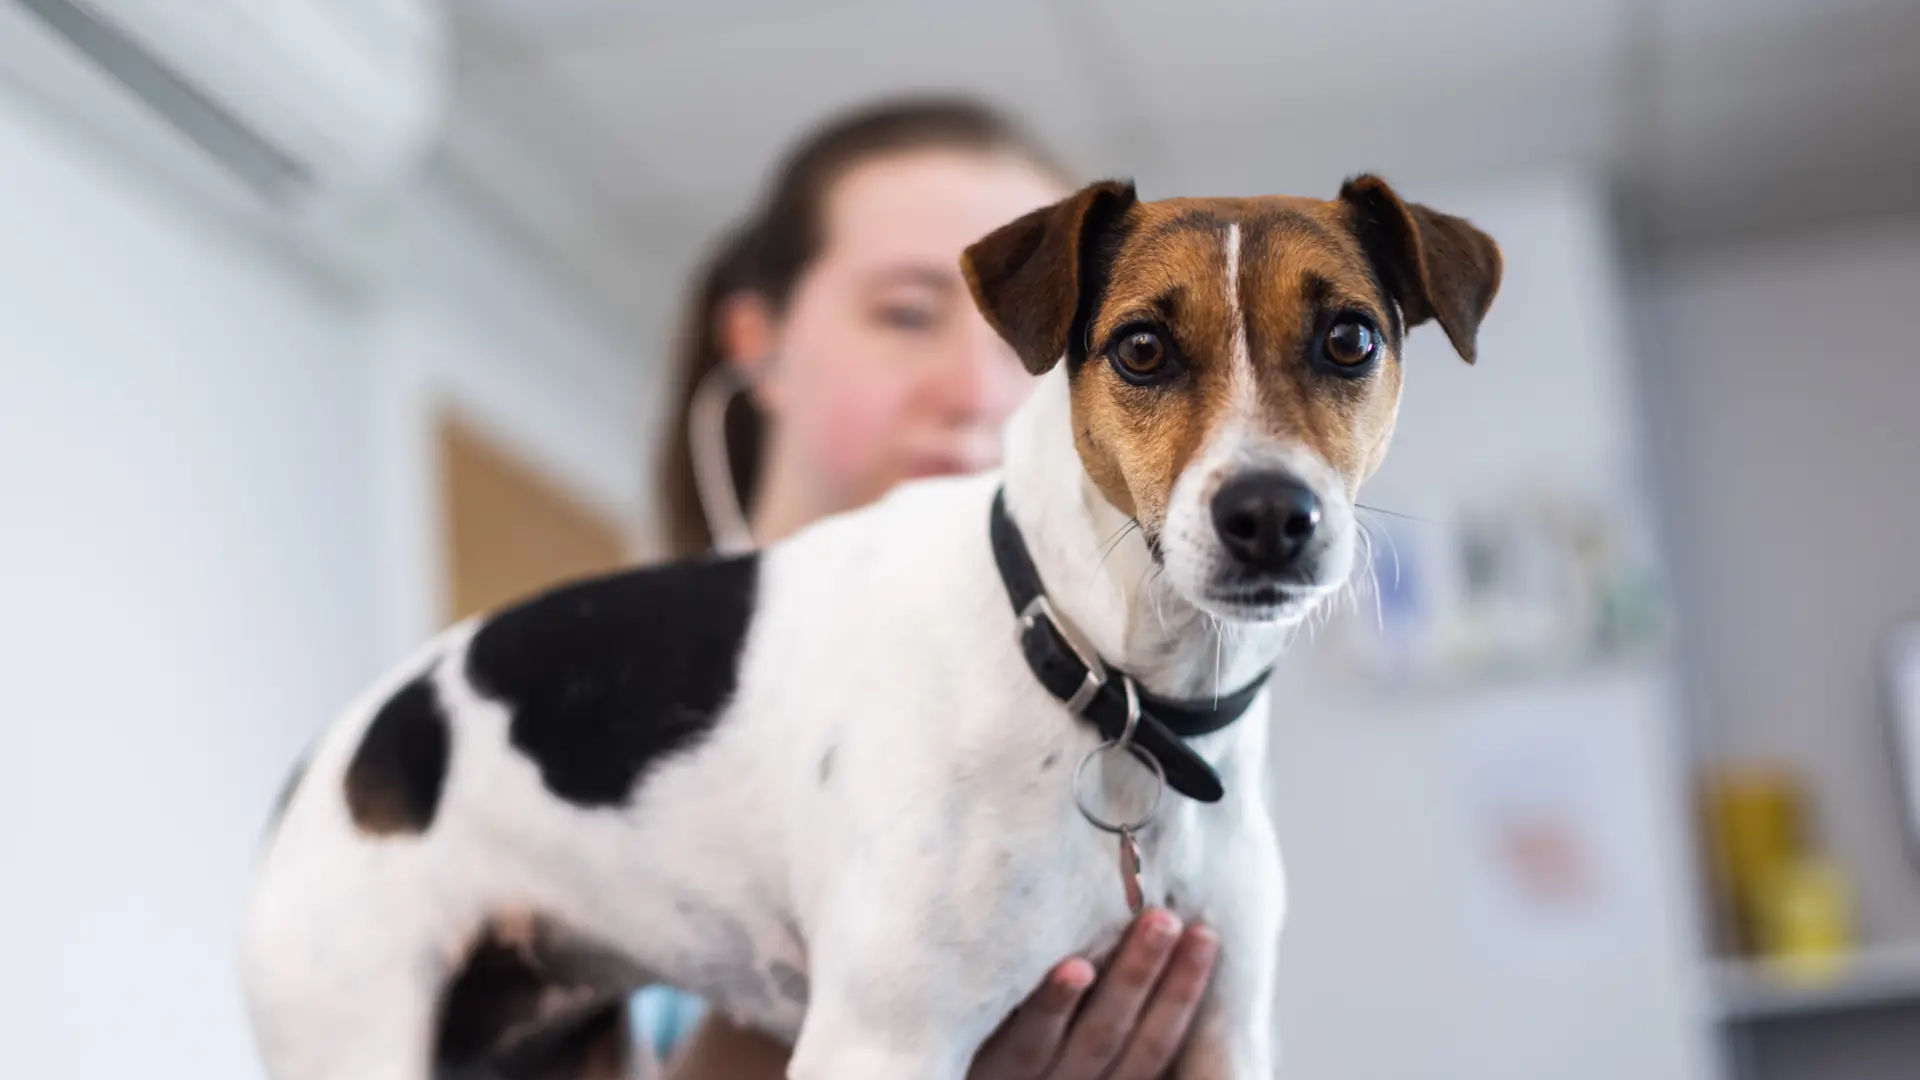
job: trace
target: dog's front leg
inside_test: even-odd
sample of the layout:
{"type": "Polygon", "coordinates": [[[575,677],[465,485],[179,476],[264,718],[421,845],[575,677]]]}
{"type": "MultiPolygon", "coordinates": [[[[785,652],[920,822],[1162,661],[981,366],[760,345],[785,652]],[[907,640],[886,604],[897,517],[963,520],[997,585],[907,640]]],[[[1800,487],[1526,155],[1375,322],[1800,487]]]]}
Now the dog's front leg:
{"type": "Polygon", "coordinates": [[[839,916],[816,930],[809,943],[809,1003],[788,1072],[789,1080],[961,1080],[981,1039],[983,998],[992,996],[951,946],[944,949],[931,943],[954,939],[948,928],[933,924],[913,898],[917,890],[897,881],[892,889],[844,890],[839,916]]]}
{"type": "Polygon", "coordinates": [[[864,977],[850,970],[844,978],[816,979],[810,991],[809,1005],[788,1071],[789,1080],[962,1080],[973,1049],[957,1029],[964,1021],[964,1010],[944,1010],[938,1007],[938,988],[904,983],[883,970],[864,977]]]}
{"type": "Polygon", "coordinates": [[[1274,1039],[1278,947],[1285,906],[1284,886],[1277,842],[1270,823],[1261,813],[1245,841],[1243,856],[1236,861],[1207,910],[1197,914],[1219,933],[1221,944],[1210,992],[1202,1004],[1173,1075],[1179,1080],[1273,1080],[1277,1066],[1274,1039]]]}

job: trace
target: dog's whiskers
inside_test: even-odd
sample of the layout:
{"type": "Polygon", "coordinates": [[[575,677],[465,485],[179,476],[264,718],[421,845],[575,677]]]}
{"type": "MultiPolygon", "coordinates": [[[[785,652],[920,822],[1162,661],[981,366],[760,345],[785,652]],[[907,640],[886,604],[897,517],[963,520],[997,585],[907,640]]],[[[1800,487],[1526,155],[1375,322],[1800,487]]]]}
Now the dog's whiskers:
{"type": "Polygon", "coordinates": [[[1362,522],[1361,531],[1366,543],[1366,569],[1368,590],[1372,598],[1376,617],[1376,629],[1384,631],[1384,619],[1382,603],[1382,588],[1377,575],[1377,553],[1372,529],[1362,522]]]}
{"type": "Polygon", "coordinates": [[[1358,565],[1351,569],[1342,585],[1341,592],[1347,602],[1349,613],[1358,615],[1359,605],[1360,582],[1363,575],[1370,576],[1372,567],[1372,541],[1363,522],[1358,524],[1362,545],[1362,560],[1358,565]]]}
{"type": "Polygon", "coordinates": [[[1362,543],[1362,562],[1356,573],[1350,576],[1349,580],[1362,574],[1370,577],[1373,571],[1375,554],[1374,543],[1371,530],[1364,521],[1357,523],[1359,533],[1362,543]]]}
{"type": "Polygon", "coordinates": [[[1221,690],[1222,674],[1222,656],[1224,645],[1224,635],[1219,618],[1211,613],[1207,613],[1207,618],[1212,625],[1215,647],[1214,705],[1217,706],[1221,690]]]}
{"type": "MultiPolygon", "coordinates": [[[[1396,511],[1388,510],[1355,502],[1355,508],[1368,512],[1423,524],[1434,524],[1432,520],[1396,511]]],[[[1400,581],[1400,561],[1392,528],[1387,528],[1383,532],[1394,563],[1394,587],[1398,588],[1400,581]]],[[[1361,522],[1363,533],[1369,532],[1365,524],[1361,522]]]]}
{"type": "Polygon", "coordinates": [[[1130,519],[1122,525],[1104,546],[1102,554],[1096,565],[1095,570],[1099,569],[1125,539],[1131,533],[1140,529],[1141,525],[1138,519],[1130,519]]]}
{"type": "Polygon", "coordinates": [[[1434,524],[1431,520],[1413,515],[1356,502],[1354,506],[1358,509],[1373,513],[1425,524],[1434,524]]]}
{"type": "Polygon", "coordinates": [[[1160,600],[1160,590],[1156,586],[1160,576],[1160,568],[1156,565],[1150,568],[1150,575],[1147,579],[1150,600],[1158,623],[1163,634],[1170,634],[1171,631],[1167,624],[1160,600]]]}
{"type": "Polygon", "coordinates": [[[1332,604],[1319,605],[1312,610],[1304,621],[1308,625],[1309,643],[1317,645],[1320,639],[1320,633],[1330,622],[1332,610],[1332,604]]]}

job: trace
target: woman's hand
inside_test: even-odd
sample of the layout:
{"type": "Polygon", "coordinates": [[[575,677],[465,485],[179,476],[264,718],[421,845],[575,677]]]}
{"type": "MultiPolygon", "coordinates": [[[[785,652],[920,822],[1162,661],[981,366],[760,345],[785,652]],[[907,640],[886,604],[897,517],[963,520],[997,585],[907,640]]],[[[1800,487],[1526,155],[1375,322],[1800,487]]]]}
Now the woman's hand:
{"type": "Polygon", "coordinates": [[[1218,949],[1218,938],[1203,926],[1184,929],[1172,913],[1152,909],[1136,920],[1105,975],[1096,981],[1093,965],[1077,957],[1062,962],[980,1050],[969,1073],[969,1080],[1154,1080],[1171,1068],[1210,978],[1218,949]]]}
{"type": "MultiPolygon", "coordinates": [[[[1092,965],[1079,957],[1062,962],[977,1053],[968,1080],[1155,1080],[1170,1069],[1209,980],[1218,949],[1217,937],[1203,926],[1184,929],[1171,913],[1154,909],[1142,915],[1132,927],[1104,977],[1097,980],[1092,965]]],[[[776,1080],[785,1075],[788,1049],[764,1035],[734,1026],[709,1014],[665,1074],[672,1080],[776,1080]]]]}

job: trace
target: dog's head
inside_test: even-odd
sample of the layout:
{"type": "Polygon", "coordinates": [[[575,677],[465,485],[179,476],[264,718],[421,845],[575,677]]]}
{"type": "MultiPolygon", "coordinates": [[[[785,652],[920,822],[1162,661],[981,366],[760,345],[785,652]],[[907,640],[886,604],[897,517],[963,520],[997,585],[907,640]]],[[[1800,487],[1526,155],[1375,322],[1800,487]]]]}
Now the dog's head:
{"type": "Polygon", "coordinates": [[[1464,220],[1400,200],[1381,179],[1365,175],[1346,183],[1335,201],[1279,197],[1138,202],[1131,184],[1103,182],[1001,228],[966,250],[963,268],[981,312],[1037,375],[1064,361],[1070,378],[1073,433],[1085,470],[1108,501],[1136,520],[1176,591],[1206,611],[1241,622],[1294,618],[1345,581],[1355,558],[1354,494],[1380,465],[1392,433],[1402,384],[1401,349],[1406,329],[1435,318],[1464,360],[1473,361],[1477,329],[1499,286],[1503,260],[1495,243],[1464,220]]]}

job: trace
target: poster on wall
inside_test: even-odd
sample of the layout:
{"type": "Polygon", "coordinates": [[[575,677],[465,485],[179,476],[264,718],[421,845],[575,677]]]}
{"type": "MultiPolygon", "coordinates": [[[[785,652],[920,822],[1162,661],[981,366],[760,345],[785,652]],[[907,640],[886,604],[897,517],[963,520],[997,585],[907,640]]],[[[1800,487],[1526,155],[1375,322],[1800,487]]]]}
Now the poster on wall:
{"type": "Polygon", "coordinates": [[[1473,726],[1462,740],[1461,792],[1470,855],[1465,897],[1480,952],[1486,960],[1508,969],[1565,973],[1582,971],[1603,960],[1629,938],[1629,898],[1648,884],[1635,879],[1635,828],[1626,794],[1636,786],[1630,726],[1543,708],[1540,715],[1497,717],[1473,726]]]}

